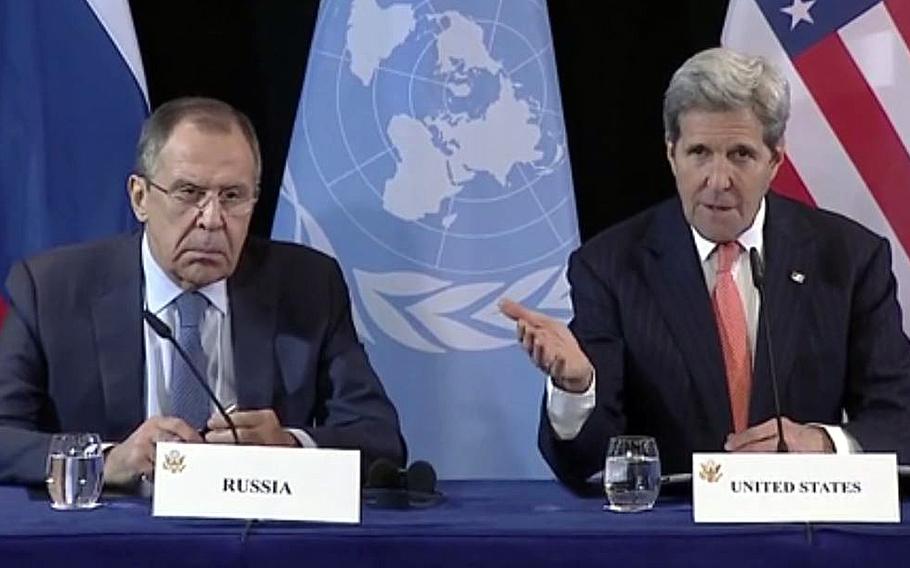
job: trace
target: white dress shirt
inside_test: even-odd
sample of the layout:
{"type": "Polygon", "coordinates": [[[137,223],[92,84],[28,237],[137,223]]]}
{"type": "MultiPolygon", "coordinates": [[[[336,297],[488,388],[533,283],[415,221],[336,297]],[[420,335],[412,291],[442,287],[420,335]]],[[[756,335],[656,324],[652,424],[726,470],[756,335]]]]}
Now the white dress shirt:
{"type": "MultiPolygon", "coordinates": [[[[226,282],[221,280],[197,290],[209,300],[200,323],[201,340],[207,363],[206,368],[201,370],[219,401],[226,407],[236,404],[230,319],[226,282]]],[[[170,415],[170,385],[174,352],[172,344],[161,338],[146,324],[144,328],[146,362],[146,416],[170,415]]],[[[159,318],[173,330],[178,329],[180,321],[175,301],[184,291],[166,275],[152,255],[148,243],[147,235],[142,236],[142,260],[145,295],[145,308],[159,318]]],[[[216,411],[211,403],[211,411],[216,411]]]]}
{"type": "MultiPolygon", "coordinates": [[[[219,401],[226,408],[237,403],[230,310],[226,281],[220,280],[197,290],[209,300],[200,323],[201,344],[207,361],[206,369],[201,370],[219,401]]],[[[146,402],[146,417],[171,414],[170,399],[170,387],[174,350],[173,345],[158,336],[146,322],[144,327],[146,378],[145,386],[146,402]]],[[[151,253],[147,234],[143,234],[141,249],[144,283],[144,296],[145,308],[158,317],[173,330],[179,329],[179,316],[175,301],[184,291],[166,275],[151,253]]],[[[297,429],[286,429],[305,447],[316,447],[315,443],[305,431],[297,429]]],[[[216,412],[215,403],[211,403],[211,412],[216,412]]]]}
{"type": "MultiPolygon", "coordinates": [[[[736,239],[743,249],[734,262],[731,271],[743,304],[753,364],[755,360],[760,309],[760,296],[753,284],[751,266],[749,260],[749,249],[756,248],[764,257],[763,244],[763,230],[766,212],[766,201],[763,200],[751,226],[736,239]]],[[[563,440],[570,440],[577,436],[595,406],[595,376],[585,393],[573,393],[557,388],[550,379],[546,384],[547,414],[556,435],[563,440]]],[[[713,254],[718,244],[705,239],[692,227],[692,233],[708,290],[712,292],[716,281],[717,255],[713,254]]],[[[837,453],[846,453],[862,451],[857,442],[840,427],[820,424],[813,424],[824,429],[830,438],[837,453]]]]}

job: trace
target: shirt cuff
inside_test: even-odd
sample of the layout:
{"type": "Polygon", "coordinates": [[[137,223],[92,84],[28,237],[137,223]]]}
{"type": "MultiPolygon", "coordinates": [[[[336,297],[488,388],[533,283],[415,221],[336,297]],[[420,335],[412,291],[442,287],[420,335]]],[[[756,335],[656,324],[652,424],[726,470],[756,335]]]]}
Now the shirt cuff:
{"type": "Polygon", "coordinates": [[[862,448],[856,440],[840,426],[835,426],[813,423],[809,425],[821,428],[825,431],[831,440],[834,447],[834,454],[847,454],[862,453],[862,448]]]}
{"type": "Polygon", "coordinates": [[[289,433],[295,437],[300,445],[300,447],[307,448],[317,448],[318,446],[316,443],[304,430],[295,428],[286,428],[285,431],[289,433]]]}
{"type": "Polygon", "coordinates": [[[565,441],[574,439],[578,434],[595,407],[596,400],[595,393],[596,373],[594,373],[588,389],[582,393],[573,393],[556,387],[550,376],[546,380],[546,403],[548,419],[557,437],[561,440],[565,441]]]}

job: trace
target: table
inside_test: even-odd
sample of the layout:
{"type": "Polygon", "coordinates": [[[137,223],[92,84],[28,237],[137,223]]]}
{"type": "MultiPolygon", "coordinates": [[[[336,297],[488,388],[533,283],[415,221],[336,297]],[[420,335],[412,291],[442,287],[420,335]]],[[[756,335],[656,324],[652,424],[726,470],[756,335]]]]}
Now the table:
{"type": "Polygon", "coordinates": [[[0,566],[59,564],[69,566],[264,566],[272,568],[287,566],[531,566],[720,566],[742,568],[750,566],[904,566],[910,559],[910,503],[902,506],[903,523],[892,525],[694,525],[690,502],[681,498],[662,498],[655,511],[633,514],[602,512],[602,499],[577,497],[553,481],[466,481],[439,484],[448,499],[433,509],[398,511],[364,509],[362,526],[277,522],[254,523],[247,532],[245,522],[151,518],[149,501],[136,498],[111,498],[99,509],[82,512],[53,512],[42,493],[18,487],[0,487],[0,566]]]}

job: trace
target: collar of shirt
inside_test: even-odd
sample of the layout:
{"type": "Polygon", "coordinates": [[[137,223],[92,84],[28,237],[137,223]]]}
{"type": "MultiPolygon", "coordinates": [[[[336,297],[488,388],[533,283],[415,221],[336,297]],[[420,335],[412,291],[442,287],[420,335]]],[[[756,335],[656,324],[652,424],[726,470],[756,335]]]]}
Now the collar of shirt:
{"type": "MultiPolygon", "coordinates": [[[[736,241],[747,251],[754,247],[763,255],[763,231],[766,214],[766,199],[763,198],[758,211],[752,224],[747,230],[737,237],[736,241]]],[[[700,263],[705,263],[715,249],[718,243],[713,242],[701,236],[694,227],[690,226],[691,230],[699,256],[700,263]]]]}
{"type": "MultiPolygon", "coordinates": [[[[148,235],[144,231],[141,246],[142,265],[145,287],[145,298],[148,310],[157,315],[174,301],[178,296],[184,292],[171,278],[167,276],[151,252],[148,240],[148,235]]],[[[222,279],[197,290],[208,299],[210,303],[220,311],[222,315],[227,314],[228,307],[226,281],[222,279]]]]}

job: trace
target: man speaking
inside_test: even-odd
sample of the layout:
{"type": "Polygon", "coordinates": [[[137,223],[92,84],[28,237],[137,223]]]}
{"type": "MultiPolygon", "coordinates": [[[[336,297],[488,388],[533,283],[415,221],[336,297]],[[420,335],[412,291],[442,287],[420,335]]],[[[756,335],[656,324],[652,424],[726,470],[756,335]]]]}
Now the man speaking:
{"type": "Polygon", "coordinates": [[[405,450],[396,414],[357,339],[351,319],[348,292],[335,261],[309,248],[246,237],[258,194],[261,162],[256,135],[247,117],[221,101],[188,97],[163,104],[145,123],[138,146],[135,172],[127,181],[132,210],[144,228],[136,234],[58,249],[12,266],[6,284],[12,307],[0,335],[0,482],[31,483],[43,481],[50,433],[64,431],[97,432],[114,444],[105,457],[105,483],[125,485],[153,472],[156,441],[232,443],[234,437],[222,417],[212,417],[214,405],[192,373],[197,368],[222,404],[238,409],[231,415],[241,444],[361,448],[365,465],[380,457],[403,463],[405,450]],[[166,322],[188,360],[143,322],[144,310],[166,322]]]}
{"type": "Polygon", "coordinates": [[[503,312],[517,321],[520,341],[548,379],[539,432],[539,448],[556,474],[567,483],[578,483],[603,467],[608,438],[623,433],[654,435],[665,472],[690,472],[692,451],[773,451],[779,446],[771,370],[776,370],[784,439],[791,452],[897,451],[899,462],[910,462],[910,344],[902,329],[888,242],[857,224],[833,213],[812,209],[769,192],[769,185],[784,158],[784,133],[790,105],[788,83],[766,60],[713,48],[693,56],[674,75],[663,99],[667,157],[679,195],[597,235],[572,255],[568,269],[575,315],[570,328],[512,302],[503,302],[503,312]],[[764,295],[753,286],[750,252],[764,259],[764,295]],[[771,342],[761,330],[767,325],[771,342]]]}

